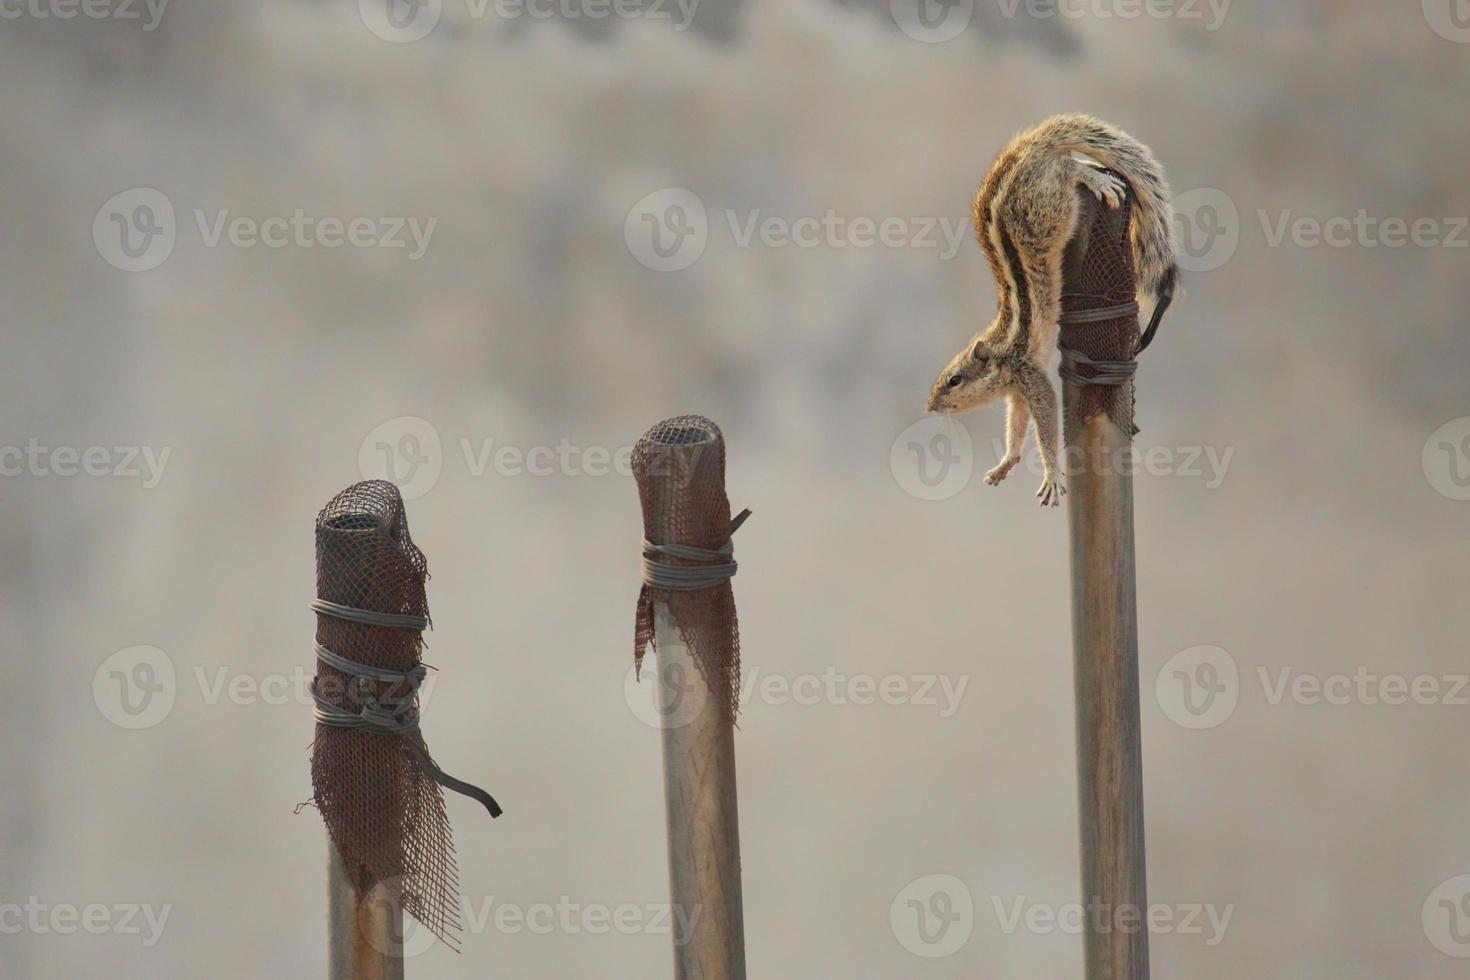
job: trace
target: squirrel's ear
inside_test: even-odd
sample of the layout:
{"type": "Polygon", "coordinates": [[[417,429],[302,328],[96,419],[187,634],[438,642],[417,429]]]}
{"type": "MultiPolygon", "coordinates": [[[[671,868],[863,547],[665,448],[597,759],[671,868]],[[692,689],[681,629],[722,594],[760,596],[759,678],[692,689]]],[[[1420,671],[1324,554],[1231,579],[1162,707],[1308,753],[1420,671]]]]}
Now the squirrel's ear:
{"type": "Polygon", "coordinates": [[[977,339],[972,345],[969,351],[969,358],[973,361],[982,362],[989,358],[989,350],[983,340],[977,339]]]}

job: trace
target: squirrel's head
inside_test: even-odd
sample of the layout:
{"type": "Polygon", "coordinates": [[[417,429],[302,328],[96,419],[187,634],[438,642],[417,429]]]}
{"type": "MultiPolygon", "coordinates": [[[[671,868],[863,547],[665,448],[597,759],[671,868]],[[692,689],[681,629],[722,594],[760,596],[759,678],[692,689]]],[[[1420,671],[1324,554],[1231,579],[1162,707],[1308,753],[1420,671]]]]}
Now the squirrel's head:
{"type": "Polygon", "coordinates": [[[988,344],[981,340],[976,340],[955,356],[936,378],[926,406],[926,411],[950,414],[966,411],[992,401],[1012,384],[1011,370],[988,344]]]}

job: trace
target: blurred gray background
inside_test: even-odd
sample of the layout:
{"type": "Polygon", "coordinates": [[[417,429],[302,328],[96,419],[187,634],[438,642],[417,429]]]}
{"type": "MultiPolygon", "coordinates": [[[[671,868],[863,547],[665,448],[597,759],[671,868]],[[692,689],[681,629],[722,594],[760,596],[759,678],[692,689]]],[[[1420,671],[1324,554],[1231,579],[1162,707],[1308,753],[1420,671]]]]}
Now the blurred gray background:
{"type": "Polygon", "coordinates": [[[1153,938],[1156,977],[1445,978],[1464,976],[1470,948],[1470,783],[1465,776],[1470,425],[1467,397],[1470,13],[1448,0],[1153,5],[960,3],[699,0],[691,21],[676,6],[500,5],[289,2],[78,8],[62,0],[25,0],[0,18],[0,313],[7,357],[0,397],[0,682],[0,973],[7,977],[321,976],[325,967],[325,834],[309,798],[312,516],[339,488],[392,467],[432,573],[429,661],[441,669],[423,724],[444,768],[493,790],[508,812],[492,825],[471,801],[449,798],[471,927],[460,956],[434,945],[408,964],[412,977],[668,977],[670,939],[648,908],[668,901],[658,732],[647,725],[649,688],[627,685],[640,525],[633,481],[606,462],[660,417],[695,410],[724,426],[732,504],[756,511],[738,537],[736,583],[750,695],[737,736],[748,954],[751,977],[1076,977],[1082,941],[1053,922],[1079,895],[1065,513],[1035,507],[1033,470],[983,486],[1003,425],[999,407],[913,430],[934,372],[993,312],[993,284],[966,227],[974,185],[1011,133],[1056,111],[1093,111],[1152,144],[1178,190],[1191,272],[1139,374],[1138,446],[1157,455],[1135,482],[1150,899],[1182,923],[1153,938]],[[906,918],[912,896],[934,910],[956,910],[946,956],[906,918]],[[596,929],[596,911],[636,906],[637,929],[596,929]],[[780,688],[826,677],[821,696],[797,703],[780,688]],[[894,679],[909,695],[875,701],[862,685],[894,679]]]}

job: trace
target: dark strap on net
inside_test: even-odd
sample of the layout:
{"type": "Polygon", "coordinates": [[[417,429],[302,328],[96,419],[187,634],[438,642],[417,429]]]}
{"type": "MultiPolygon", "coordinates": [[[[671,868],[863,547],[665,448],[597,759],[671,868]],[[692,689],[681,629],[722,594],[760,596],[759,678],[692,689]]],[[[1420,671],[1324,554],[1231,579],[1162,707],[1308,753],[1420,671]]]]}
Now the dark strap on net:
{"type": "Polygon", "coordinates": [[[1068,381],[1080,385],[1097,385],[1115,387],[1126,383],[1136,372],[1138,365],[1136,361],[1118,361],[1096,360],[1069,348],[1060,347],[1061,361],[1059,367],[1059,374],[1068,381]],[[1090,376],[1082,376],[1076,369],[1078,365],[1086,366],[1095,373],[1090,376]]]}
{"type": "Polygon", "coordinates": [[[1063,325],[1100,322],[1137,315],[1140,309],[1136,300],[1128,303],[1083,310],[1065,311],[1060,315],[1058,322],[1063,325]]]}
{"type": "Polygon", "coordinates": [[[1145,330],[1138,345],[1138,352],[1141,352],[1148,347],[1155,335],[1165,312],[1172,302],[1172,295],[1163,295],[1158,300],[1153,311],[1149,325],[1145,330]]]}
{"type": "MultiPolygon", "coordinates": [[[[1095,360],[1059,342],[1060,359],[1059,374],[1065,379],[1077,385],[1096,385],[1114,387],[1124,384],[1135,374],[1138,366],[1136,361],[1095,360]],[[1090,368],[1093,375],[1085,376],[1077,371],[1078,365],[1090,368]]],[[[1058,319],[1061,326],[1096,323],[1136,316],[1140,309],[1136,300],[1131,302],[1084,310],[1064,311],[1058,319]]],[[[1156,304],[1148,326],[1140,338],[1135,354],[1140,353],[1152,342],[1164,314],[1172,300],[1172,296],[1161,296],[1156,304]]]]}
{"type": "MultiPolygon", "coordinates": [[[[420,716],[414,697],[426,676],[427,666],[420,663],[406,670],[370,666],[339,655],[318,643],[314,646],[318,660],[357,680],[360,709],[352,711],[328,702],[317,690],[318,676],[311,681],[315,721],[329,726],[358,729],[380,734],[405,735],[419,731],[420,716]],[[373,683],[408,683],[409,694],[392,705],[380,703],[373,693],[373,683]]],[[[483,789],[448,775],[435,764],[419,739],[409,738],[404,742],[423,770],[440,786],[476,800],[486,807],[493,819],[504,813],[493,797],[483,789]]],[[[428,623],[423,617],[384,613],[344,606],[318,599],[311,604],[313,611],[338,618],[375,626],[424,629],[406,621],[428,623]]]]}

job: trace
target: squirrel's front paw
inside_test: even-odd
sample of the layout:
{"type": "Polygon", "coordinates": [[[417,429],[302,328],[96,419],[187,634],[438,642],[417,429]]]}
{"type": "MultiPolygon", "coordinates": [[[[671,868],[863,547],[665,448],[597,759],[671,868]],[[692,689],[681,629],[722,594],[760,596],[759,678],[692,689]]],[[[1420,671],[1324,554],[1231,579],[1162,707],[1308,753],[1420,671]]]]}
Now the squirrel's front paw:
{"type": "Polygon", "coordinates": [[[986,472],[985,482],[992,486],[998,485],[1009,473],[1019,461],[1019,456],[1004,459],[999,465],[986,472]]]}
{"type": "Polygon", "coordinates": [[[1042,506],[1059,506],[1061,496],[1065,494],[1065,488],[1053,478],[1048,477],[1044,479],[1036,494],[1042,506]]]}

